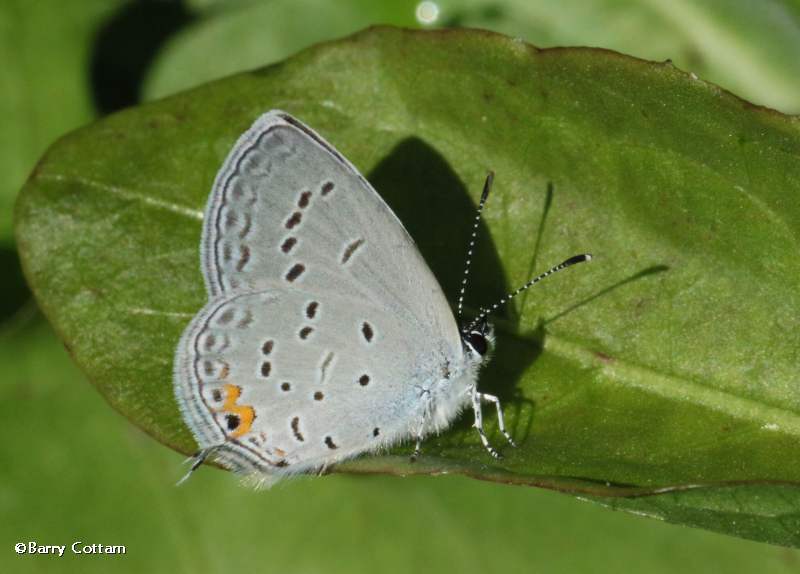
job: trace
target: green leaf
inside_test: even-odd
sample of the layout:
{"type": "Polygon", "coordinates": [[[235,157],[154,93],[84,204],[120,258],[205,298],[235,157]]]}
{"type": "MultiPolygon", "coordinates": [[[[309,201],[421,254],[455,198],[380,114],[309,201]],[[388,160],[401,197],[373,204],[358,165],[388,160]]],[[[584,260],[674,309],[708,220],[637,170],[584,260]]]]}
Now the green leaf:
{"type": "MultiPolygon", "coordinates": [[[[759,2],[724,0],[598,0],[588,3],[583,0],[437,0],[438,14],[430,26],[463,26],[487,29],[519,37],[540,47],[563,46],[590,46],[608,48],[650,60],[671,60],[678,66],[758,103],[790,113],[800,113],[800,5],[796,0],[763,0],[759,2]]],[[[175,38],[160,56],[149,78],[147,93],[156,98],[222,76],[280,60],[311,43],[339,36],[369,24],[422,25],[415,16],[419,1],[409,0],[388,0],[378,3],[361,0],[274,0],[265,4],[242,1],[222,4],[218,0],[195,0],[195,4],[206,5],[206,17],[175,38]]]]}
{"type": "Polygon", "coordinates": [[[10,244],[12,237],[12,208],[15,197],[33,168],[37,159],[55,138],[89,121],[94,115],[87,72],[87,64],[97,25],[121,4],[121,0],[86,0],[68,3],[49,1],[6,0],[0,4],[0,92],[3,96],[0,100],[0,172],[4,175],[0,181],[0,244],[10,244]]]}
{"type": "MultiPolygon", "coordinates": [[[[488,304],[542,269],[582,250],[594,252],[596,260],[547,280],[498,315],[496,356],[481,375],[480,386],[503,399],[510,430],[520,445],[499,462],[488,458],[465,414],[450,432],[426,441],[423,460],[411,467],[399,449],[391,456],[359,459],[341,468],[358,472],[446,472],[505,482],[545,486],[679,522],[784,545],[800,545],[800,530],[783,526],[796,510],[800,469],[800,387],[796,384],[800,326],[800,264],[793,256],[800,231],[800,135],[798,120],[742,101],[667,64],[648,63],[606,51],[587,49],[538,50],[517,40],[477,31],[420,32],[379,28],[304,52],[283,64],[234,77],[114,115],[62,139],[44,156],[17,204],[17,235],[26,275],[41,305],[80,366],[113,406],[163,443],[189,454],[195,447],[172,398],[171,361],[181,331],[206,299],[198,264],[202,210],[216,172],[235,139],[266,109],[283,108],[313,126],[361,169],[405,223],[452,302],[456,294],[473,211],[487,169],[497,172],[468,299],[473,306],[488,304]]],[[[492,442],[502,447],[493,412],[486,411],[492,442]]]]}

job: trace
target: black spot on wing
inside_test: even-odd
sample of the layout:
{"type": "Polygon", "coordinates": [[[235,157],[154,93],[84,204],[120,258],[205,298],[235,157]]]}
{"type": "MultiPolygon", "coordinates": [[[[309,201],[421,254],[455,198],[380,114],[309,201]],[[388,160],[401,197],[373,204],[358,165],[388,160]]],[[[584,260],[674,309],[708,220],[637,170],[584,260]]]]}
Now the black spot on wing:
{"type": "Polygon", "coordinates": [[[301,223],[302,217],[302,212],[296,211],[286,220],[285,225],[286,229],[292,229],[301,223]]]}
{"type": "Polygon", "coordinates": [[[293,432],[295,438],[300,442],[304,442],[304,437],[299,429],[299,425],[300,421],[299,417],[294,417],[291,422],[291,428],[293,432]]]}
{"type": "Polygon", "coordinates": [[[345,249],[342,255],[341,264],[346,264],[352,257],[355,253],[364,243],[364,239],[360,238],[350,243],[345,249]]]}
{"type": "Polygon", "coordinates": [[[293,282],[302,275],[306,268],[302,263],[297,263],[286,273],[285,279],[289,282],[293,282]]]}
{"type": "Polygon", "coordinates": [[[362,334],[367,343],[371,343],[374,337],[374,332],[371,325],[365,321],[362,325],[362,334]]]}
{"type": "Polygon", "coordinates": [[[282,253],[288,254],[297,243],[297,238],[289,236],[285,239],[281,246],[282,253]]]}

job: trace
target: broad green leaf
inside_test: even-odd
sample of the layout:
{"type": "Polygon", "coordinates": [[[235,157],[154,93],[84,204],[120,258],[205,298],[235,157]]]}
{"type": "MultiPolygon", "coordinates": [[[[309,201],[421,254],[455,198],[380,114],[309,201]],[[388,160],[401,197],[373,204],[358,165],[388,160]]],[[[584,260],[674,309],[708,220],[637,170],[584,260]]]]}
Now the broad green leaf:
{"type": "Polygon", "coordinates": [[[15,197],[38,158],[55,138],[91,120],[94,114],[91,98],[91,87],[87,73],[92,44],[99,23],[121,4],[121,0],[83,0],[76,2],[5,0],[0,5],[0,121],[0,173],[4,174],[0,180],[0,243],[9,245],[12,239],[12,208],[15,197]]]}
{"type": "MultiPolygon", "coordinates": [[[[114,407],[162,442],[188,454],[195,447],[172,398],[171,368],[174,349],[183,328],[205,301],[198,251],[202,212],[215,173],[236,138],[265,110],[282,107],[316,128],[363,171],[405,223],[452,301],[456,293],[473,210],[487,169],[497,173],[468,300],[473,307],[487,304],[540,270],[576,252],[592,251],[597,260],[549,279],[498,315],[496,356],[482,374],[480,386],[504,400],[509,426],[520,445],[499,462],[487,457],[465,414],[450,433],[426,441],[424,459],[410,468],[399,449],[393,456],[365,458],[343,468],[360,472],[449,472],[503,482],[539,485],[605,500],[632,511],[652,513],[655,498],[665,519],[781,544],[800,545],[799,529],[780,528],[797,508],[795,495],[785,497],[781,512],[768,511],[777,492],[796,492],[800,469],[800,388],[797,384],[800,312],[800,263],[793,256],[800,225],[800,132],[797,119],[754,106],[672,67],[591,49],[538,50],[512,38],[476,31],[420,32],[380,28],[303,52],[281,65],[243,74],[112,116],[62,139],[43,158],[17,204],[17,237],[26,274],[41,305],[81,367],[114,407]],[[760,492],[743,501],[738,493],[760,492]]],[[[489,410],[492,442],[503,445],[489,410]]]]}
{"type": "MultiPolygon", "coordinates": [[[[670,59],[678,66],[755,102],[791,113],[800,113],[800,6],[796,0],[765,0],[758,2],[739,0],[585,0],[438,0],[436,18],[428,25],[477,27],[519,37],[540,47],[563,46],[588,46],[608,48],[646,59],[661,61],[670,59]]],[[[210,4],[208,16],[173,39],[159,58],[151,74],[147,93],[154,98],[235,72],[281,60],[293,52],[312,43],[342,35],[367,24],[424,25],[415,15],[420,2],[409,0],[392,0],[378,3],[361,0],[276,0],[266,3],[196,0],[196,4],[210,4]]]]}

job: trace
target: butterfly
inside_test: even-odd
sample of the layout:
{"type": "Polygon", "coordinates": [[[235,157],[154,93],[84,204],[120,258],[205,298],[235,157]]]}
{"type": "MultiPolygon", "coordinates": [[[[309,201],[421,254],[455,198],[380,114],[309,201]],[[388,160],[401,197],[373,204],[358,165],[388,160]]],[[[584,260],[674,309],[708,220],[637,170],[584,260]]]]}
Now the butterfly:
{"type": "MultiPolygon", "coordinates": [[[[464,408],[472,407],[480,440],[491,456],[499,457],[484,433],[481,402],[495,405],[500,431],[513,446],[498,398],[477,390],[478,372],[494,341],[488,315],[500,305],[554,272],[592,258],[587,254],[574,256],[529,282],[460,326],[443,292],[403,224],[355,167],[317,133],[284,111],[272,110],[261,116],[237,141],[218,172],[206,207],[200,248],[201,268],[209,299],[185,329],[174,356],[174,391],[180,409],[201,450],[193,457],[192,472],[210,456],[225,468],[270,480],[294,473],[317,472],[343,460],[409,439],[416,440],[415,457],[425,436],[446,429],[464,408]]],[[[460,318],[479,218],[494,178],[488,173],[472,232],[457,313],[460,318]]]]}

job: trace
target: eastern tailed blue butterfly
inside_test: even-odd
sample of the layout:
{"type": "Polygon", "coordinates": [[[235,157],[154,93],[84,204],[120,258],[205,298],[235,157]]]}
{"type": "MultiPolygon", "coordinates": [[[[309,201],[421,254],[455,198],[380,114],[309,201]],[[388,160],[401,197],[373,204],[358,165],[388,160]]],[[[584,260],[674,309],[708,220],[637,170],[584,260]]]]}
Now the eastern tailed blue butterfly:
{"type": "MultiPolygon", "coordinates": [[[[477,373],[494,338],[486,316],[504,302],[553,272],[589,259],[590,255],[578,255],[547,271],[460,327],[441,289],[402,223],[354,166],[315,132],[285,112],[273,110],[260,117],[237,141],[217,175],[206,207],[200,252],[202,272],[210,299],[187,327],[177,347],[174,368],[175,393],[184,418],[199,444],[192,471],[210,456],[225,467],[267,480],[294,473],[319,471],[339,461],[413,437],[417,456],[423,436],[446,429],[465,406],[472,406],[480,439],[492,456],[499,456],[486,440],[481,417],[481,400],[493,403],[497,409],[499,429],[512,444],[497,397],[477,391],[477,373]]],[[[474,224],[458,306],[459,317],[478,223],[492,180],[489,173],[474,224]]]]}

